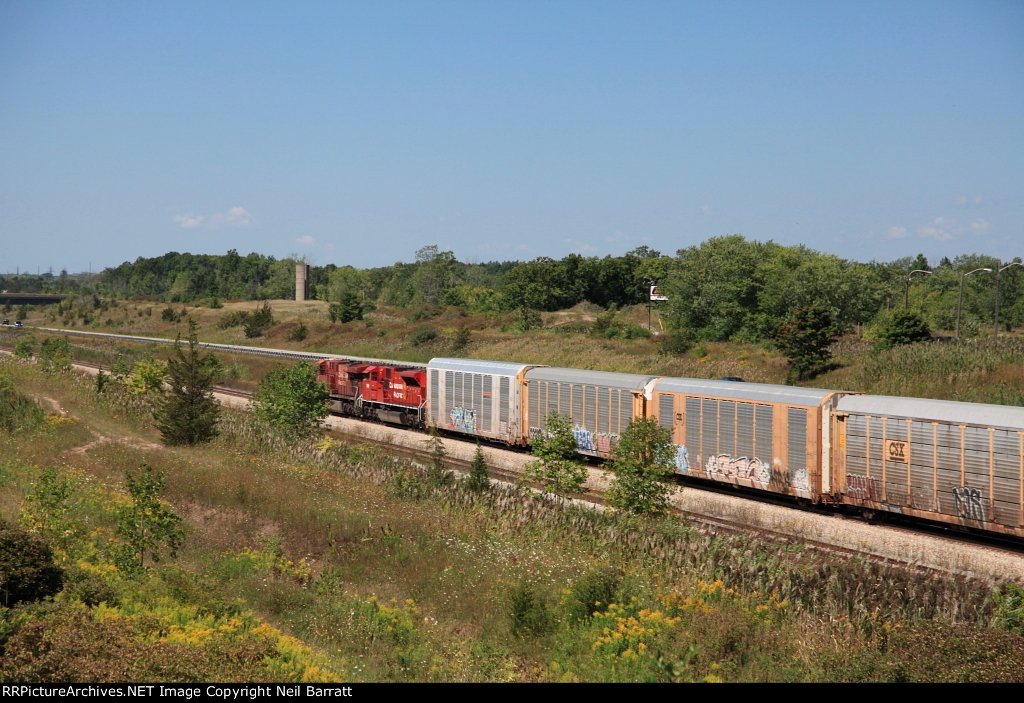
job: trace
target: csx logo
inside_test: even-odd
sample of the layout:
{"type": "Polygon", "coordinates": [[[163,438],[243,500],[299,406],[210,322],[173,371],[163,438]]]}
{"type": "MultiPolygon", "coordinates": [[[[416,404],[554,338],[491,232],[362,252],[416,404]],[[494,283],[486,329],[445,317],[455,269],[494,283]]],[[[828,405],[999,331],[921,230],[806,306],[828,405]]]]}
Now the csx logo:
{"type": "Polygon", "coordinates": [[[887,440],[885,443],[885,448],[886,458],[890,461],[907,462],[907,441],[887,440]]]}

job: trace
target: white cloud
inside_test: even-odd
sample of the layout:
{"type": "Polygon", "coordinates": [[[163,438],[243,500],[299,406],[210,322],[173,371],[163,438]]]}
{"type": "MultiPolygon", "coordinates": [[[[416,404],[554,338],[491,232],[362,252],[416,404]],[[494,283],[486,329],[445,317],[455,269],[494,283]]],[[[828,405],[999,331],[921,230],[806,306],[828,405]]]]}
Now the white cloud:
{"type": "Polygon", "coordinates": [[[938,217],[933,220],[931,225],[917,228],[917,233],[918,237],[934,239],[940,241],[947,241],[953,239],[957,234],[958,227],[955,221],[944,217],[938,217]]]}
{"type": "Polygon", "coordinates": [[[203,216],[190,215],[186,214],[181,214],[174,217],[175,221],[182,229],[194,229],[200,227],[203,223],[205,219],[203,216]]]}
{"type": "Polygon", "coordinates": [[[972,231],[976,233],[982,233],[987,232],[990,228],[990,222],[983,218],[978,218],[972,222],[969,226],[972,231]]]}
{"type": "Polygon", "coordinates": [[[315,239],[309,235],[304,235],[296,239],[296,243],[302,246],[311,246],[315,243],[315,239]]]}
{"type": "Polygon", "coordinates": [[[887,231],[886,236],[891,239],[897,239],[906,237],[907,233],[907,228],[900,226],[892,226],[887,231]]]}
{"type": "Polygon", "coordinates": [[[174,220],[182,229],[196,229],[202,227],[211,230],[226,228],[238,228],[247,227],[255,224],[255,219],[243,207],[235,206],[224,212],[220,212],[207,216],[203,215],[181,214],[175,216],[174,220]]]}
{"type": "Polygon", "coordinates": [[[217,213],[210,217],[210,222],[209,226],[212,230],[224,227],[246,227],[255,223],[254,218],[242,207],[236,206],[230,208],[224,213],[217,213]]]}
{"type": "Polygon", "coordinates": [[[973,234],[982,234],[990,230],[991,225],[989,221],[983,218],[977,218],[965,225],[954,218],[941,216],[936,218],[928,225],[917,228],[916,232],[918,237],[933,239],[940,241],[947,241],[973,234]]]}

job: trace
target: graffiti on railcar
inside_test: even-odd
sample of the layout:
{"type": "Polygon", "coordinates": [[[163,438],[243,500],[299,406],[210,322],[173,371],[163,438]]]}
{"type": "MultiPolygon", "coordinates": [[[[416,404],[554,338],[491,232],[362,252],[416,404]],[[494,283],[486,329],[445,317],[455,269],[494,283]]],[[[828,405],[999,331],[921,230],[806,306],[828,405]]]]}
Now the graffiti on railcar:
{"type": "Polygon", "coordinates": [[[581,451],[595,451],[595,446],[593,440],[592,434],[590,431],[583,427],[577,425],[572,428],[572,433],[578,449],[581,451]]]}
{"type": "Polygon", "coordinates": [[[871,478],[864,476],[853,475],[847,477],[846,494],[849,498],[857,500],[875,501],[879,501],[880,497],[879,485],[877,479],[871,478]]]}
{"type": "Polygon", "coordinates": [[[706,461],[705,470],[708,475],[719,480],[746,479],[765,484],[769,483],[772,478],[771,467],[759,458],[742,456],[737,458],[727,454],[711,455],[706,461]]]}
{"type": "Polygon", "coordinates": [[[909,504],[908,500],[909,496],[904,489],[895,487],[891,487],[887,490],[884,503],[892,508],[893,507],[897,507],[901,508],[909,504]]]}
{"type": "Polygon", "coordinates": [[[808,473],[805,468],[801,468],[789,472],[789,482],[791,486],[800,491],[810,491],[810,483],[808,473]]]}
{"type": "Polygon", "coordinates": [[[676,470],[679,473],[685,474],[689,472],[689,464],[686,447],[682,446],[676,445],[676,451],[674,459],[676,470]]]}
{"type": "Polygon", "coordinates": [[[954,504],[954,510],[958,517],[966,520],[985,521],[984,495],[979,489],[967,487],[959,486],[952,489],[954,504]]]}
{"type": "Polygon", "coordinates": [[[911,492],[911,507],[915,509],[934,512],[941,512],[941,505],[931,489],[913,488],[911,492]]]}
{"type": "Polygon", "coordinates": [[[577,425],[572,428],[572,433],[578,449],[581,451],[604,453],[611,453],[614,436],[601,432],[591,432],[588,428],[577,425]]]}
{"type": "Polygon", "coordinates": [[[475,415],[475,411],[469,408],[458,407],[454,407],[450,410],[449,417],[449,426],[454,429],[466,432],[476,432],[477,428],[475,415]]]}

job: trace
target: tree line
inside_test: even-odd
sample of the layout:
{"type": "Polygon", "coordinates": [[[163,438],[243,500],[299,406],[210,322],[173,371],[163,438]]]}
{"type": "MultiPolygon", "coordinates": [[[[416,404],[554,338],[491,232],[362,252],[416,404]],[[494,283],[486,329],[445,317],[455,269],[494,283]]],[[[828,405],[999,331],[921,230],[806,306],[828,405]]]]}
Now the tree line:
{"type": "MultiPolygon", "coordinates": [[[[795,311],[812,305],[830,311],[837,332],[875,323],[905,306],[921,315],[931,329],[954,330],[959,300],[961,275],[976,269],[996,269],[998,262],[994,257],[971,253],[931,265],[922,255],[885,262],[857,262],[798,246],[748,240],[738,234],[713,238],[668,256],[643,245],[620,256],[588,257],[573,253],[560,259],[541,257],[525,262],[465,263],[433,244],[418,249],[413,261],[366,269],[331,264],[309,267],[310,297],[332,303],[332,320],[346,322],[377,306],[457,306],[477,314],[515,313],[523,329],[539,324],[539,312],[563,309],[585,301],[607,308],[647,303],[649,285],[655,281],[670,300],[660,305],[661,316],[681,344],[703,341],[753,341],[773,339],[795,311]],[[906,284],[909,271],[919,272],[906,284]]],[[[232,250],[223,256],[170,253],[154,258],[141,258],[104,271],[80,293],[218,305],[220,299],[269,299],[293,297],[295,258],[280,259],[232,250]]],[[[996,293],[994,273],[981,271],[964,279],[961,325],[963,334],[971,335],[992,324],[996,293]]],[[[999,281],[1000,324],[1007,328],[1024,325],[1024,267],[1014,266],[1002,272],[999,281]]],[[[72,286],[67,277],[50,277],[50,284],[72,286]]]]}

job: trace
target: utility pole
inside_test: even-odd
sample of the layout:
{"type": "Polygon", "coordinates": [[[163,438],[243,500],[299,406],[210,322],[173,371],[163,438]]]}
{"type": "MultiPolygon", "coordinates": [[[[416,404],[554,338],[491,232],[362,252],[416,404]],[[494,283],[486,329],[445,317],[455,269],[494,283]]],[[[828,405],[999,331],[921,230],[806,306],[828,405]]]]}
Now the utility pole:
{"type": "Polygon", "coordinates": [[[960,336],[960,325],[963,295],[964,281],[967,276],[980,271],[992,272],[992,269],[988,268],[978,268],[966,273],[961,274],[960,280],[958,300],[955,331],[955,337],[959,342],[960,336]]]}

